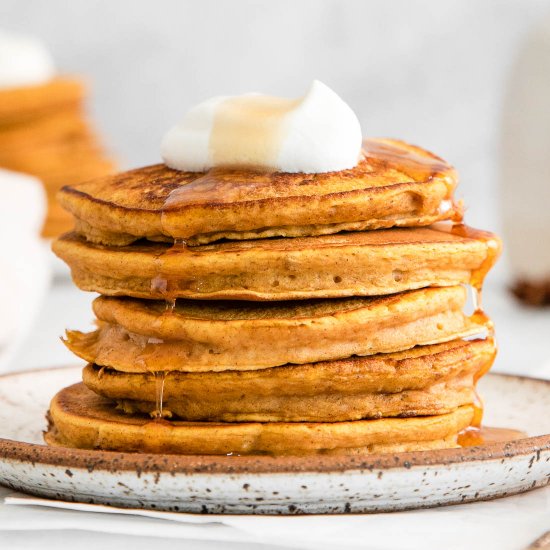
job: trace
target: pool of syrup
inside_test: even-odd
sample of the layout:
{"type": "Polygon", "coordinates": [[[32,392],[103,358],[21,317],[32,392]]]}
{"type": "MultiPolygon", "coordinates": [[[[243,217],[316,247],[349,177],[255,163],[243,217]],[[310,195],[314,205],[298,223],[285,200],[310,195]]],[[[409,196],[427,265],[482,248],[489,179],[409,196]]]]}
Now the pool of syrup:
{"type": "Polygon", "coordinates": [[[463,447],[468,447],[477,446],[499,442],[507,442],[528,437],[527,433],[514,429],[482,426],[480,427],[470,427],[460,433],[458,437],[458,444],[463,447]]]}

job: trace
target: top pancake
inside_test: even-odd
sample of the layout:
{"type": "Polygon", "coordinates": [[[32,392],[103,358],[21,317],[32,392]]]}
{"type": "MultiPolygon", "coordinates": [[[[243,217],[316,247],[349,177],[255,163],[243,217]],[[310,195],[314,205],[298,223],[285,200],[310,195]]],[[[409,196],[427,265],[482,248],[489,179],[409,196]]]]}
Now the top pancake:
{"type": "Polygon", "coordinates": [[[391,139],[369,139],[364,141],[363,158],[355,168],[338,172],[318,174],[243,171],[217,168],[205,173],[178,172],[163,165],[150,166],[63,188],[59,196],[60,203],[76,217],[76,230],[92,242],[114,245],[125,245],[142,238],[157,241],[185,240],[189,245],[203,244],[221,239],[247,239],[278,236],[292,237],[335,233],[344,230],[376,229],[397,226],[424,226],[439,220],[460,217],[459,207],[450,203],[457,180],[455,170],[440,158],[418,147],[391,139]]]}

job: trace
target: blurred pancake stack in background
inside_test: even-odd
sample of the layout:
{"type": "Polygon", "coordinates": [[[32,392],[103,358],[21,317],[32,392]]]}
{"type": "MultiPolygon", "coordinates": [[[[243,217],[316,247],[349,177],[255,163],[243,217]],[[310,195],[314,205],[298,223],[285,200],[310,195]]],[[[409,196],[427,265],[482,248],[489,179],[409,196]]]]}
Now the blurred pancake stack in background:
{"type": "Polygon", "coordinates": [[[55,241],[53,251],[70,265],[75,283],[82,289],[103,294],[93,302],[98,328],[90,333],[68,331],[65,345],[87,362],[82,383],[60,391],[51,402],[47,443],[72,447],[166,453],[238,455],[253,454],[290,455],[393,452],[457,447],[460,435],[480,426],[482,407],[474,386],[490,367],[496,353],[491,324],[478,302],[472,315],[465,314],[467,284],[474,286],[479,299],[484,277],[499,256],[500,242],[494,235],[462,225],[462,207],[452,199],[457,180],[453,167],[425,150],[395,140],[371,139],[364,141],[361,159],[353,169],[313,174],[215,168],[201,173],[176,170],[160,164],[63,188],[59,201],[76,219],[76,230],[55,241]]]}
{"type": "Polygon", "coordinates": [[[43,181],[48,201],[48,211],[42,234],[46,237],[57,236],[73,226],[70,217],[56,202],[55,197],[62,185],[99,177],[112,171],[114,165],[106,156],[88,120],[85,111],[86,88],[81,79],[57,76],[51,57],[42,44],[33,38],[0,32],[0,117],[0,167],[33,175],[43,181]]]}

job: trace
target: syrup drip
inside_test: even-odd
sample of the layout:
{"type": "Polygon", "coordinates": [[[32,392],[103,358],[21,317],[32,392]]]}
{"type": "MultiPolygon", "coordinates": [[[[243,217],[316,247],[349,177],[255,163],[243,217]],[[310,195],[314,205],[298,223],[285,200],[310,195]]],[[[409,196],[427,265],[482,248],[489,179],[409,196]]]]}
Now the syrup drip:
{"type": "Polygon", "coordinates": [[[459,435],[458,441],[460,445],[465,446],[480,444],[493,441],[498,437],[517,439],[517,435],[505,432],[516,432],[500,428],[486,428],[482,426],[484,407],[483,401],[477,390],[478,381],[489,371],[494,362],[497,350],[494,334],[494,325],[492,321],[483,310],[483,285],[487,274],[497,260],[501,250],[500,242],[491,233],[471,228],[462,223],[454,223],[449,227],[449,232],[460,237],[483,241],[487,247],[487,254],[484,260],[477,269],[471,271],[469,285],[472,290],[473,306],[473,312],[470,316],[470,321],[484,327],[487,334],[486,338],[492,342],[495,350],[484,366],[474,375],[474,400],[473,404],[474,412],[470,427],[462,431],[459,435]]]}
{"type": "Polygon", "coordinates": [[[487,255],[481,264],[471,272],[470,277],[469,284],[473,291],[473,300],[474,310],[470,317],[471,322],[484,326],[489,337],[494,339],[494,326],[492,320],[484,313],[482,300],[483,296],[483,284],[487,274],[497,260],[501,250],[500,242],[495,236],[488,232],[472,228],[462,223],[443,223],[435,225],[439,231],[445,231],[463,238],[475,240],[484,242],[487,247],[487,255]]]}
{"type": "Polygon", "coordinates": [[[148,361],[151,356],[155,354],[158,345],[163,343],[163,340],[153,337],[149,337],[135,361],[136,365],[151,373],[155,379],[155,408],[151,415],[154,419],[161,419],[163,414],[164,390],[167,373],[163,371],[156,371],[153,366],[149,366],[148,361]]]}
{"type": "MultiPolygon", "coordinates": [[[[487,427],[482,425],[484,409],[484,404],[482,399],[477,390],[477,383],[491,368],[496,357],[497,349],[495,344],[493,353],[483,366],[474,376],[474,414],[470,426],[459,433],[457,442],[460,446],[465,447],[477,446],[497,442],[505,442],[528,437],[525,433],[514,429],[487,427]]],[[[491,334],[486,337],[494,342],[494,336],[491,334]]]]}
{"type": "Polygon", "coordinates": [[[437,157],[432,157],[425,154],[418,153],[409,148],[406,149],[393,144],[379,140],[365,139],[363,142],[363,149],[362,153],[369,163],[376,167],[383,167],[407,174],[412,180],[419,181],[428,181],[436,178],[440,178],[449,184],[449,199],[456,179],[456,176],[453,169],[443,161],[437,157]]]}
{"type": "Polygon", "coordinates": [[[155,378],[155,410],[151,414],[152,417],[156,419],[163,419],[164,392],[167,373],[163,371],[158,371],[153,373],[155,378]]]}
{"type": "Polygon", "coordinates": [[[442,218],[454,223],[455,224],[461,224],[463,220],[464,212],[464,205],[462,201],[457,201],[453,198],[446,200],[442,201],[438,209],[438,213],[442,218]]]}
{"type": "MultiPolygon", "coordinates": [[[[169,193],[165,200],[161,210],[161,225],[163,234],[170,237],[181,235],[193,236],[195,232],[196,222],[187,223],[180,213],[188,206],[205,204],[212,205],[223,205],[247,202],[253,197],[261,196],[265,198],[278,197],[285,188],[277,185],[278,173],[272,170],[250,167],[244,169],[215,167],[199,175],[190,182],[178,186],[169,193]]],[[[215,223],[216,211],[211,213],[215,223]]],[[[255,226],[251,219],[251,227],[255,226]]]]}
{"type": "Polygon", "coordinates": [[[469,227],[462,223],[454,223],[450,228],[450,233],[465,238],[483,241],[487,246],[487,254],[485,259],[478,268],[472,271],[469,283],[475,292],[474,301],[474,315],[476,311],[482,312],[482,294],[483,284],[487,274],[497,260],[501,250],[500,242],[491,233],[469,227]]]}
{"type": "Polygon", "coordinates": [[[171,277],[166,266],[166,259],[172,255],[184,253],[187,249],[187,243],[182,239],[175,239],[172,246],[168,248],[161,254],[155,257],[154,263],[156,272],[150,283],[151,295],[162,298],[166,303],[166,308],[165,313],[169,314],[173,313],[176,303],[178,287],[178,280],[171,277]]]}
{"type": "Polygon", "coordinates": [[[521,431],[507,428],[481,427],[476,427],[472,426],[462,431],[458,437],[458,444],[463,447],[469,447],[476,446],[498,442],[507,442],[528,437],[527,434],[521,431]]]}
{"type": "Polygon", "coordinates": [[[480,429],[482,424],[484,409],[484,403],[478,391],[475,382],[474,384],[474,399],[473,403],[474,413],[473,417],[471,421],[470,428],[475,428],[480,429]]]}
{"type": "MultiPolygon", "coordinates": [[[[161,325],[166,317],[173,315],[176,305],[177,295],[177,287],[173,284],[177,281],[171,279],[165,268],[164,260],[167,256],[185,251],[187,247],[186,242],[182,239],[176,239],[171,247],[167,248],[165,252],[155,258],[156,273],[151,282],[151,294],[161,296],[165,303],[165,308],[162,314],[155,322],[155,324],[161,325]]],[[[155,378],[155,410],[150,414],[155,420],[163,420],[163,410],[165,387],[167,372],[163,371],[154,371],[153,374],[155,378]]],[[[138,360],[142,360],[147,369],[147,356],[155,351],[155,346],[164,342],[155,338],[149,338],[138,360]]]]}

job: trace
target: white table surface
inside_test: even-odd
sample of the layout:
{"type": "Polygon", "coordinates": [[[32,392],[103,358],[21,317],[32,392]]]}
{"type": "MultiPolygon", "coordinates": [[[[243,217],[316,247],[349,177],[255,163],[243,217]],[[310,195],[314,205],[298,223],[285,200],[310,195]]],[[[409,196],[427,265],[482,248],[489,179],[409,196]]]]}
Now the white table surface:
{"type": "MultiPolygon", "coordinates": [[[[544,532],[550,529],[550,487],[528,494],[499,501],[450,507],[442,510],[425,511],[414,516],[407,512],[390,515],[366,516],[353,520],[354,529],[364,529],[364,540],[348,540],[350,548],[410,548],[427,549],[452,548],[517,549],[524,548],[544,532]],[[369,544],[370,536],[388,531],[388,541],[382,546],[369,544]],[[434,527],[423,534],[422,521],[417,522],[416,517],[434,527]]],[[[485,308],[495,321],[500,349],[494,371],[516,373],[550,378],[550,309],[538,310],[518,306],[502,286],[488,287],[484,297],[485,308]]],[[[128,547],[137,550],[158,544],[161,536],[163,550],[178,548],[204,550],[213,548],[266,549],[280,548],[276,535],[269,540],[254,538],[250,533],[239,542],[216,541],[184,539],[164,536],[160,520],[157,537],[124,535],[119,534],[95,532],[92,527],[94,514],[88,514],[80,524],[79,529],[30,529],[0,530],[0,549],[25,549],[96,548],[106,549],[128,547]]],[[[94,295],[78,291],[67,278],[56,280],[44,304],[31,337],[19,356],[14,368],[20,370],[51,366],[79,364],[77,360],[67,351],[59,340],[65,328],[88,330],[92,326],[93,316],[90,305],[94,295]]],[[[14,527],[27,511],[0,504],[0,528],[3,518],[9,518],[14,527]]],[[[296,548],[309,548],[307,529],[302,529],[303,521],[295,532],[296,548]]],[[[325,518],[322,523],[344,532],[348,526],[346,517],[325,518]]],[[[37,518],[49,514],[59,518],[60,511],[45,508],[33,510],[37,518]]],[[[280,528],[292,529],[292,518],[287,518],[280,528]]],[[[0,502],[8,491],[0,488],[0,502]]],[[[254,518],[247,518],[249,522],[260,523],[254,518]]],[[[291,547],[287,541],[283,547],[291,547]]]]}

